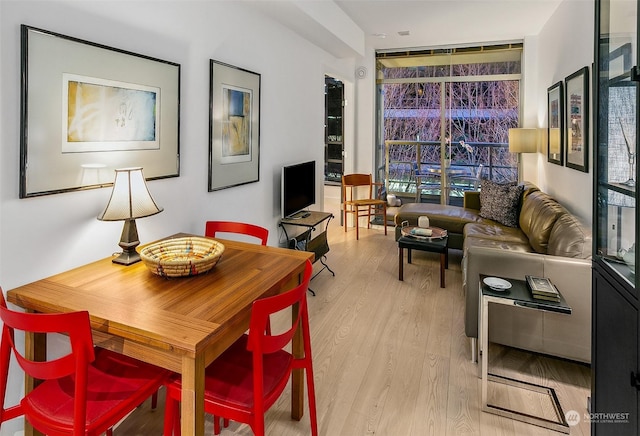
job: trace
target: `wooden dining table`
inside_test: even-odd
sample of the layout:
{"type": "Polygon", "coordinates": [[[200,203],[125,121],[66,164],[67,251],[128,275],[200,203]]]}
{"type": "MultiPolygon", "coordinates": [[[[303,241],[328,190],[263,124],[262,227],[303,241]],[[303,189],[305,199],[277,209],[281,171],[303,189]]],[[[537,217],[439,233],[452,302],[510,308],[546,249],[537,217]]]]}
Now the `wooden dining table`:
{"type": "MultiPolygon", "coordinates": [[[[59,274],[18,287],[7,292],[8,301],[31,312],[52,313],[85,310],[89,312],[95,345],[169,369],[182,375],[181,429],[183,435],[203,436],[204,432],[204,369],[208,365],[248,329],[252,302],[260,298],[278,294],[299,284],[307,259],[313,261],[313,253],[220,239],[215,238],[225,246],[225,251],[216,266],[207,273],[191,277],[165,278],[154,274],[141,262],[126,266],[113,263],[111,257],[87,264],[59,274]]],[[[291,415],[293,419],[301,420],[304,404],[303,373],[298,369],[292,376],[291,415]]],[[[46,336],[34,333],[25,337],[25,354],[44,361],[46,355],[46,336]]],[[[294,354],[302,355],[302,341],[298,334],[292,346],[294,354]]],[[[30,392],[36,382],[28,377],[25,381],[25,391],[30,392]]],[[[40,435],[25,421],[25,435],[40,435]]],[[[171,237],[187,236],[179,233],[171,237]]]]}

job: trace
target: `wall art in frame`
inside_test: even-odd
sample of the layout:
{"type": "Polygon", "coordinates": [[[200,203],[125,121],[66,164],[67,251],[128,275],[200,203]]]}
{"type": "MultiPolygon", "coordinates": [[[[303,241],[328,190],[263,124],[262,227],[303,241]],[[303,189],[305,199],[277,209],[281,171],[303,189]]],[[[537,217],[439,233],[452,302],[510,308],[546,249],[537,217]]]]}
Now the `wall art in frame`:
{"type": "Polygon", "coordinates": [[[549,162],[563,166],[564,140],[564,108],[563,83],[559,81],[547,89],[548,103],[547,122],[548,142],[547,140],[548,148],[547,153],[549,162]]]}
{"type": "Polygon", "coordinates": [[[210,59],[210,117],[209,140],[209,192],[249,183],[257,182],[259,178],[259,136],[260,113],[260,74],[210,59]]]}
{"type": "Polygon", "coordinates": [[[584,172],[588,172],[588,144],[589,126],[588,122],[589,118],[589,71],[588,67],[584,67],[565,78],[565,91],[566,125],[565,129],[566,133],[566,154],[565,165],[570,168],[584,172]]]}
{"type": "Polygon", "coordinates": [[[115,168],[142,166],[147,180],[179,176],[179,142],[180,64],[166,61],[28,26],[21,25],[21,66],[22,70],[21,99],[20,198],[30,197],[107,186],[113,184],[115,168]]]}

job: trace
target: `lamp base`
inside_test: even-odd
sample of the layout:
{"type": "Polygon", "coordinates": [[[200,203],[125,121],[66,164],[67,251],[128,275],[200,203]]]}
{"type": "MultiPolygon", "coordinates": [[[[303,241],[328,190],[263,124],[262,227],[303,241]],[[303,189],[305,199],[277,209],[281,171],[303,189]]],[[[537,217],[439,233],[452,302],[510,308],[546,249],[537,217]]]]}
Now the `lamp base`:
{"type": "Polygon", "coordinates": [[[124,251],[119,255],[115,258],[111,262],[123,265],[130,265],[137,262],[141,261],[140,255],[134,248],[133,252],[129,251],[124,251]]]}
{"type": "Polygon", "coordinates": [[[123,250],[123,252],[111,261],[114,263],[125,265],[130,265],[141,260],[140,256],[136,249],[140,242],[138,238],[137,228],[135,219],[127,219],[125,221],[119,245],[123,250]]]}

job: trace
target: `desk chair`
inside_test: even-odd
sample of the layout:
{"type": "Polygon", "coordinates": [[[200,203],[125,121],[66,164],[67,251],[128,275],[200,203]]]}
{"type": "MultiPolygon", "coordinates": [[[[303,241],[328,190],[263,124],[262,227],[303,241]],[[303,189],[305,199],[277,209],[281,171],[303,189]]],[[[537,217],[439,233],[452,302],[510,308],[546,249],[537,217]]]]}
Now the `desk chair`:
{"type": "Polygon", "coordinates": [[[40,314],[17,312],[8,309],[3,295],[0,289],[0,318],[3,323],[0,350],[0,423],[22,416],[37,430],[50,436],[74,435],[97,436],[106,432],[111,435],[111,428],[153,394],[167,381],[172,372],[105,349],[94,348],[88,311],[48,314],[40,314]],[[43,362],[31,360],[31,356],[22,355],[15,344],[15,330],[27,333],[60,333],[68,335],[71,351],[59,358],[43,362]],[[42,381],[16,405],[6,408],[4,403],[12,351],[20,367],[33,378],[42,381]]]}
{"type": "MultiPolygon", "coordinates": [[[[317,422],[311,349],[306,294],[312,272],[312,263],[307,260],[302,283],[291,290],[281,294],[257,300],[253,303],[250,322],[249,333],[244,335],[205,369],[205,411],[213,415],[249,424],[256,436],[265,435],[264,414],[276,401],[284,390],[294,369],[304,369],[306,376],[311,431],[313,436],[317,436],[317,422]],[[270,315],[288,309],[292,309],[295,304],[298,308],[297,316],[290,329],[278,334],[266,333],[270,315]],[[301,328],[304,356],[297,358],[285,350],[299,329],[301,328]]],[[[179,404],[181,397],[181,378],[176,376],[167,387],[164,428],[164,436],[180,435],[179,404]]]]}
{"type": "Polygon", "coordinates": [[[356,229],[356,239],[359,240],[359,218],[367,216],[367,228],[370,228],[371,222],[371,216],[377,216],[382,215],[385,235],[387,235],[387,223],[386,208],[387,204],[386,199],[378,199],[373,196],[374,192],[373,187],[381,184],[372,182],[372,178],[371,174],[351,174],[342,176],[342,195],[343,201],[342,205],[344,217],[343,224],[346,233],[347,230],[347,215],[352,214],[354,218],[354,222],[356,229]],[[364,198],[358,198],[357,193],[358,188],[363,188],[368,192],[364,198]]]}
{"type": "Polygon", "coordinates": [[[216,233],[231,233],[242,234],[252,236],[260,240],[262,245],[267,245],[268,235],[269,233],[268,229],[252,224],[239,222],[221,221],[207,221],[205,225],[205,236],[212,237],[216,237],[216,233]]]}

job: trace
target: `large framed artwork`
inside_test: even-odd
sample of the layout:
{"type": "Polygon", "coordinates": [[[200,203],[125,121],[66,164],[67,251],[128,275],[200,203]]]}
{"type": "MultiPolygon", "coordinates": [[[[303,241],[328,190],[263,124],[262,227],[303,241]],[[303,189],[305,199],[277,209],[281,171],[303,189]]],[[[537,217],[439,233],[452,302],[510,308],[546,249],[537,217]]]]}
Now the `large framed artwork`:
{"type": "Polygon", "coordinates": [[[549,162],[563,166],[564,142],[564,112],[563,83],[559,81],[547,89],[548,103],[547,120],[548,142],[548,148],[547,153],[549,162]]]}
{"type": "Polygon", "coordinates": [[[584,172],[588,172],[588,152],[589,146],[588,142],[589,116],[589,72],[588,67],[584,67],[565,78],[565,93],[566,123],[565,131],[566,145],[566,166],[584,172]]]}
{"type": "Polygon", "coordinates": [[[20,181],[20,198],[107,186],[113,183],[115,169],[126,167],[143,167],[147,180],[179,176],[179,145],[180,65],[173,63],[28,26],[21,25],[21,65],[22,69],[20,181]]]}
{"type": "Polygon", "coordinates": [[[209,142],[209,192],[258,181],[259,177],[259,132],[260,110],[260,75],[256,73],[210,59],[210,119],[209,142]]]}

